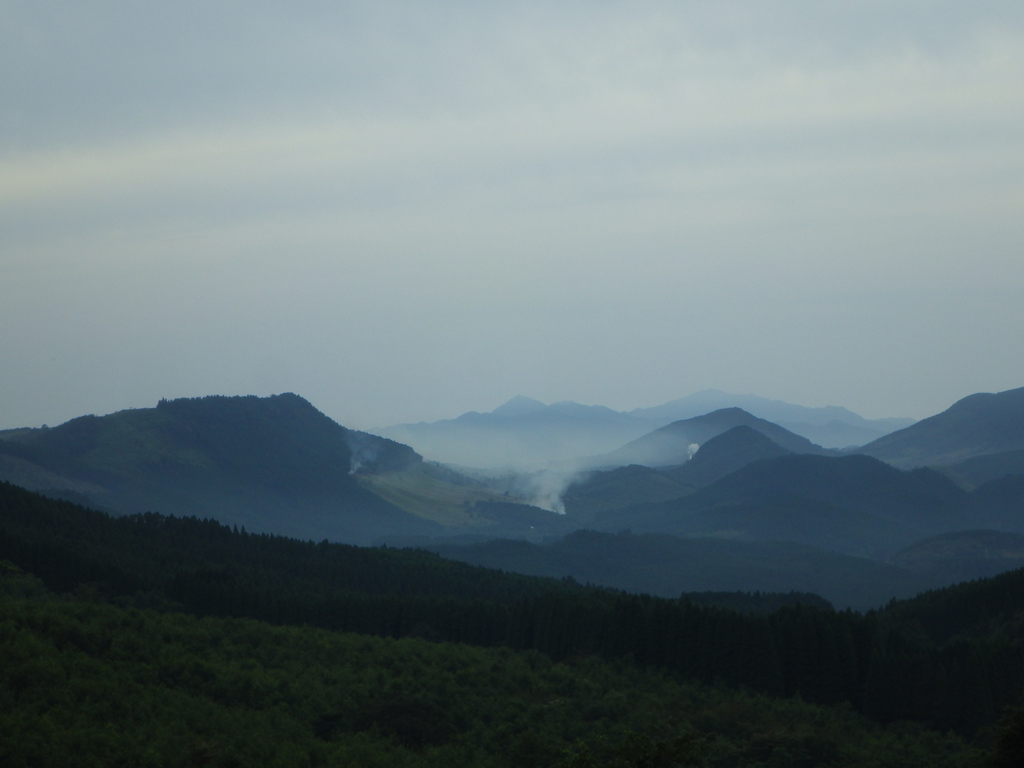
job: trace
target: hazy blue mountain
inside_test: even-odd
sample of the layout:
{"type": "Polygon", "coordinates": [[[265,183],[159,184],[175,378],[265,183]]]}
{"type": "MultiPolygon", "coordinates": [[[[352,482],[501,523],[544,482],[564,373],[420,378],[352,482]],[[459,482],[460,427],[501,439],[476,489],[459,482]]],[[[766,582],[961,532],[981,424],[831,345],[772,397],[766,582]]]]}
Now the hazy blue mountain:
{"type": "Polygon", "coordinates": [[[702,444],[738,426],[748,427],[760,433],[785,450],[796,453],[827,454],[831,452],[771,422],[758,418],[739,408],[727,408],[693,418],[675,422],[655,430],[609,453],[588,459],[586,463],[596,467],[635,464],[656,467],[672,466],[685,463],[702,444]]]}
{"type": "Polygon", "coordinates": [[[762,419],[775,423],[824,447],[837,448],[864,444],[896,430],[909,426],[915,420],[906,418],[867,419],[843,407],[833,406],[812,408],[752,395],[737,395],[714,389],[707,389],[656,407],[634,409],[628,414],[663,425],[726,408],[740,408],[762,419]]]}
{"type": "Polygon", "coordinates": [[[105,416],[83,416],[53,428],[0,432],[0,470],[14,482],[29,480],[28,487],[120,513],[152,511],[211,518],[257,530],[317,539],[369,542],[389,533],[438,533],[441,527],[407,513],[361,486],[358,475],[403,470],[420,463],[422,458],[406,445],[339,426],[296,394],[284,394],[272,397],[212,397],[162,401],[155,408],[127,410],[105,416]]]}
{"type": "Polygon", "coordinates": [[[566,510],[584,526],[596,513],[638,504],[665,501],[689,494],[755,461],[792,453],[751,427],[740,425],[707,440],[686,464],[656,469],[639,465],[631,465],[610,470],[587,473],[569,487],[564,496],[566,510]]]}
{"type": "Polygon", "coordinates": [[[708,485],[756,461],[790,454],[795,451],[783,447],[754,427],[740,424],[706,441],[688,462],[679,466],[664,468],[664,473],[673,480],[698,488],[708,485]]]}
{"type": "Polygon", "coordinates": [[[791,543],[735,541],[717,538],[684,538],[661,534],[602,533],[591,531],[577,531],[548,545],[503,540],[467,545],[435,543],[425,547],[448,558],[490,568],[530,575],[572,578],[580,582],[675,598],[684,592],[749,590],[756,589],[771,592],[811,592],[822,596],[840,608],[866,609],[881,606],[893,597],[909,597],[925,589],[952,583],[873,560],[827,552],[811,546],[791,543]]]}
{"type": "Polygon", "coordinates": [[[601,406],[588,406],[568,401],[548,405],[526,396],[516,396],[489,413],[469,412],[453,419],[429,423],[403,424],[376,429],[376,433],[410,445],[431,460],[473,467],[533,467],[608,452],[661,426],[728,408],[740,408],[757,417],[774,423],[821,446],[836,448],[861,445],[914,422],[910,419],[866,419],[842,407],[810,408],[751,395],[734,395],[715,390],[705,390],[660,406],[620,412],[601,406]]]}
{"type": "Polygon", "coordinates": [[[453,419],[429,423],[405,424],[374,430],[379,434],[412,446],[431,460],[472,467],[533,467],[609,450],[650,430],[649,422],[600,406],[588,406],[568,401],[547,405],[529,398],[518,396],[489,413],[469,412],[453,419]]]}
{"type": "Polygon", "coordinates": [[[1024,387],[995,394],[983,393],[971,395],[960,400],[945,411],[878,439],[862,447],[859,452],[881,459],[895,466],[906,467],[955,464],[975,457],[1024,449],[1024,387]]]}

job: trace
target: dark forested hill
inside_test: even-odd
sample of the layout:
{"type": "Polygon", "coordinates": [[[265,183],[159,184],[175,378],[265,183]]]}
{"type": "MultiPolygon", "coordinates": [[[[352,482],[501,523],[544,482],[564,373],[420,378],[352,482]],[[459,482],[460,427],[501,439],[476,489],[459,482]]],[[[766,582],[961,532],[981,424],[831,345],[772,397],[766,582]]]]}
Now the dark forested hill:
{"type": "MultiPolygon", "coordinates": [[[[764,765],[810,766],[825,760],[830,768],[865,768],[886,765],[968,768],[981,754],[966,738],[917,726],[879,724],[845,706],[825,706],[679,679],[662,671],[588,655],[557,662],[536,651],[484,648],[412,638],[394,639],[237,619],[205,617],[104,604],[86,592],[73,596],[48,595],[30,576],[0,571],[0,695],[8,705],[0,708],[0,755],[7,768],[65,768],[69,766],[259,766],[263,768],[310,766],[529,768],[689,768],[764,765]]],[[[739,596],[705,595],[702,599],[733,602],[739,596]]]]}
{"type": "Polygon", "coordinates": [[[106,416],[81,416],[57,427],[0,433],[0,472],[48,494],[66,496],[121,513],[153,511],[211,517],[247,528],[311,538],[367,542],[391,533],[430,535],[441,528],[406,512],[378,497],[358,483],[358,473],[379,473],[404,469],[420,463],[422,458],[407,446],[338,425],[296,394],[284,394],[272,397],[213,397],[162,401],[154,408],[123,411],[106,416]]]}
{"type": "Polygon", "coordinates": [[[665,501],[687,495],[755,461],[791,453],[756,430],[746,426],[738,426],[709,439],[684,465],[656,468],[634,465],[584,474],[568,488],[563,498],[566,509],[579,527],[587,527],[596,513],[645,503],[665,501]]]}
{"type": "Polygon", "coordinates": [[[757,429],[746,425],[739,425],[706,441],[687,463],[665,469],[665,474],[674,480],[700,488],[724,477],[756,461],[782,456],[795,452],[785,448],[757,429]]]}
{"type": "Polygon", "coordinates": [[[974,394],[960,400],[945,411],[878,439],[862,447],[859,452],[881,459],[896,466],[905,467],[952,464],[980,456],[1024,449],[1024,387],[994,394],[988,393],[974,394]]]}
{"type": "MultiPolygon", "coordinates": [[[[769,696],[800,696],[806,701],[828,704],[845,702],[877,721],[915,720],[968,733],[995,721],[1001,707],[1019,701],[1024,678],[1024,658],[1019,641],[976,631],[986,620],[1019,612],[1024,593],[1013,588],[996,590],[1001,599],[976,602],[960,624],[975,633],[953,644],[921,638],[916,618],[904,623],[893,608],[864,616],[807,605],[787,605],[768,615],[739,613],[685,599],[666,599],[581,587],[576,582],[514,576],[447,561],[426,553],[298,541],[234,531],[215,522],[144,515],[114,518],[0,483],[0,571],[34,573],[52,590],[72,593],[80,599],[206,615],[255,618],[279,624],[304,625],[392,637],[410,636],[538,651],[557,661],[596,656],[659,671],[684,679],[745,687],[769,696]]],[[[100,636],[72,632],[63,642],[75,647],[101,650],[112,646],[100,636]]],[[[200,664],[176,667],[183,679],[211,679],[200,664]]],[[[60,679],[43,669],[17,683],[22,692],[27,680],[60,679]]],[[[12,634],[0,628],[0,640],[12,634]]]]}
{"type": "Polygon", "coordinates": [[[901,471],[864,455],[839,457],[792,455],[754,462],[690,495],[659,503],[651,503],[597,513],[587,521],[590,526],[609,531],[627,529],[683,535],[716,535],[751,540],[792,540],[850,554],[882,555],[929,535],[981,527],[1024,532],[1024,520],[1020,520],[1016,484],[996,480],[1000,488],[985,486],[970,494],[939,473],[928,469],[901,471]]]}

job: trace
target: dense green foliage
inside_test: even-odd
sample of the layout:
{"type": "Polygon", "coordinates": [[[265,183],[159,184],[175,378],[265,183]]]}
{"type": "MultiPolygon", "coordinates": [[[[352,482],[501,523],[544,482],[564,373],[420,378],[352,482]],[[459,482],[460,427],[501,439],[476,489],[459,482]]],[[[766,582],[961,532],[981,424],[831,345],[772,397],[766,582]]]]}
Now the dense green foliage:
{"type": "MultiPolygon", "coordinates": [[[[914,720],[967,733],[994,722],[1003,706],[1016,703],[1024,686],[1024,657],[1019,640],[1000,634],[960,638],[929,637],[922,631],[921,612],[891,610],[865,615],[802,605],[784,607],[769,615],[743,614],[683,599],[671,600],[583,587],[570,582],[514,576],[451,562],[423,552],[360,548],[236,532],[215,522],[148,515],[114,518],[0,484],[0,557],[41,578],[50,589],[96,595],[124,605],[186,610],[197,615],[253,618],[280,624],[303,625],[396,638],[413,636],[485,646],[539,651],[557,661],[593,655],[608,659],[623,659],[690,680],[729,685],[826,704],[845,703],[879,721],[914,720]]],[[[973,596],[973,604],[1006,610],[1005,600],[1020,607],[1024,595],[981,591],[973,596]]]]}
{"type": "Polygon", "coordinates": [[[535,651],[517,652],[411,639],[392,640],[300,627],[276,627],[246,619],[205,618],[112,606],[81,595],[75,599],[50,597],[29,578],[9,573],[0,587],[0,763],[9,768],[84,766],[296,766],[543,768],[704,766],[708,768],[829,765],[838,768],[890,766],[974,766],[978,754],[959,738],[907,726],[882,728],[845,707],[829,708],[678,681],[655,670],[579,656],[560,664],[535,651]]]}

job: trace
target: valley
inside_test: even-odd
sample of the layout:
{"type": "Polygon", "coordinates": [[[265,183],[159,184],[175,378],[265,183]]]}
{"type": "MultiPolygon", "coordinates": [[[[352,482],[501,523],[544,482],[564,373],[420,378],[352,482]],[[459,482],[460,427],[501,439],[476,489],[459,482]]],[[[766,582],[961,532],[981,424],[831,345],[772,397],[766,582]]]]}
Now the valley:
{"type": "MultiPolygon", "coordinates": [[[[965,766],[995,744],[989,735],[1003,708],[1022,701],[1024,670],[1020,617],[1024,615],[1024,475],[1019,472],[1016,414],[1024,389],[969,401],[855,449],[826,448],[734,405],[658,426],[607,451],[525,465],[446,464],[392,439],[341,427],[298,395],[161,401],[156,407],[74,419],[57,427],[0,432],[0,581],[10,615],[44,644],[54,642],[34,617],[67,603],[83,627],[104,611],[107,624],[169,625],[178,614],[260,622],[246,633],[272,632],[262,624],[315,627],[348,636],[508,649],[572,666],[592,657],[585,670],[545,667],[533,689],[546,687],[547,675],[581,675],[572,690],[585,690],[603,664],[637,663],[661,680],[680,679],[694,685],[740,686],[780,702],[796,694],[827,712],[843,701],[875,728],[910,719],[976,741],[943,747],[965,766]]],[[[480,765],[573,765],[558,755],[595,755],[585,727],[565,721],[541,743],[500,742],[528,762],[495,762],[484,726],[424,691],[412,699],[320,704],[320,715],[295,710],[295,728],[320,734],[302,750],[351,749],[362,738],[384,738],[367,749],[418,765],[413,755],[472,754],[480,765]]],[[[601,724],[620,749],[678,750],[666,765],[723,765],[754,748],[751,735],[724,737],[727,724],[715,722],[690,732],[665,724],[660,735],[637,724],[636,737],[601,724]]],[[[521,398],[501,410],[501,418],[533,417],[548,407],[521,398]]],[[[839,737],[830,746],[834,765],[868,765],[839,737]]],[[[104,655],[105,640],[80,646],[96,665],[122,663],[104,655]]],[[[201,685],[188,690],[202,708],[223,696],[201,685]]],[[[499,680],[513,674],[506,656],[489,661],[499,680]]],[[[237,625],[159,631],[237,633],[237,625]]],[[[306,629],[290,643],[334,643],[306,629]]],[[[28,672],[29,690],[48,691],[44,677],[28,672]]],[[[169,694],[126,682],[160,703],[169,694]]],[[[778,705],[765,705],[754,717],[769,721],[778,705]]],[[[609,704],[608,717],[626,717],[609,704]]]]}

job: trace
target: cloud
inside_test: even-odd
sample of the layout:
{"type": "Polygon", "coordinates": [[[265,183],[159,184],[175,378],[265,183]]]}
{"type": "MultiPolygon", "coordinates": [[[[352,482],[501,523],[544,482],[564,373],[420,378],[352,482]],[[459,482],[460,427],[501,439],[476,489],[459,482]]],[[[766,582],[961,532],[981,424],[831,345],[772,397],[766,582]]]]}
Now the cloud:
{"type": "Polygon", "coordinates": [[[695,2],[441,3],[123,3],[16,2],[0,9],[0,321],[16,329],[6,391],[28,393],[54,373],[33,350],[84,348],[105,340],[102,368],[74,354],[59,380],[86,382],[80,407],[126,377],[141,402],[216,391],[293,390],[363,427],[453,415],[523,391],[547,400],[574,399],[625,408],[660,402],[708,386],[806,401],[829,386],[855,381],[828,398],[888,416],[920,407],[921,395],[887,406],[887,370],[930,349],[915,384],[939,406],[973,390],[1016,387],[1024,369],[995,361],[956,384],[938,373],[1024,318],[999,287],[1019,284],[1024,140],[1024,10],[1011,3],[898,2],[890,3],[695,2]],[[921,329],[947,327],[944,306],[973,307],[941,344],[923,344],[921,329]]]}

